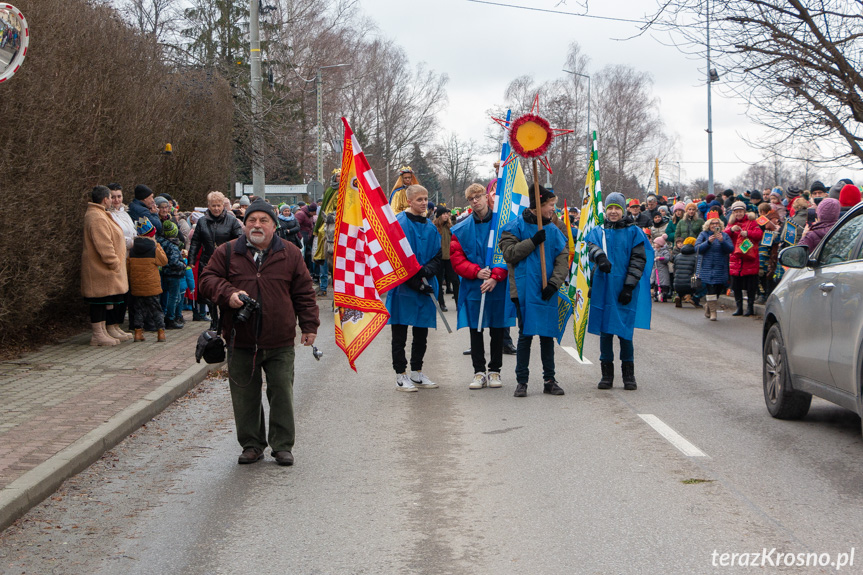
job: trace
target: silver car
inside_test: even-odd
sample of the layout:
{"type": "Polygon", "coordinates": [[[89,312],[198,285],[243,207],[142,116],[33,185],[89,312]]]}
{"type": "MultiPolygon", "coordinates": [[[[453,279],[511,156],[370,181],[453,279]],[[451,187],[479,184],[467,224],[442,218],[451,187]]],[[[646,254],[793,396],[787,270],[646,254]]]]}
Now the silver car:
{"type": "Polygon", "coordinates": [[[768,299],[765,308],[762,339],[763,387],[767,409],[774,418],[797,419],[807,415],[813,394],[862,415],[861,384],[863,378],[863,257],[863,204],[859,204],[847,212],[827,234],[811,254],[806,246],[791,246],[779,254],[779,264],[788,268],[780,283],[768,299]]]}

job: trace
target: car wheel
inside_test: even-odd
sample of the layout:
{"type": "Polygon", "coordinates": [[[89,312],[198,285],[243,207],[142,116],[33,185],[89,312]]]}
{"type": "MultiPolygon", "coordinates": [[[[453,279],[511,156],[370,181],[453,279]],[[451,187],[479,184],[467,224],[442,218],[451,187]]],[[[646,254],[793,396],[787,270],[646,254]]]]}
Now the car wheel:
{"type": "Polygon", "coordinates": [[[762,358],[763,368],[763,387],[765,400],[768,411],[773,417],[781,419],[800,419],[808,413],[812,398],[811,394],[793,390],[788,385],[790,378],[784,344],[778,322],[769,329],[764,345],[762,358]]]}

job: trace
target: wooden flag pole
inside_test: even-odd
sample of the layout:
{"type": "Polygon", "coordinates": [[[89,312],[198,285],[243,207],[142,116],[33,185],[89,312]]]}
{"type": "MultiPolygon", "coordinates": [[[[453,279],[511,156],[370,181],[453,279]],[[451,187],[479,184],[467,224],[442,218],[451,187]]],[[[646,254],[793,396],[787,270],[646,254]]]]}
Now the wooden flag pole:
{"type": "MultiPolygon", "coordinates": [[[[534,190],[536,206],[536,211],[538,230],[542,230],[543,226],[541,210],[540,192],[539,187],[538,176],[537,159],[533,158],[533,168],[534,190]]],[[[540,250],[540,259],[542,279],[542,286],[544,289],[547,285],[545,253],[544,248],[544,242],[539,246],[540,250]]]]}

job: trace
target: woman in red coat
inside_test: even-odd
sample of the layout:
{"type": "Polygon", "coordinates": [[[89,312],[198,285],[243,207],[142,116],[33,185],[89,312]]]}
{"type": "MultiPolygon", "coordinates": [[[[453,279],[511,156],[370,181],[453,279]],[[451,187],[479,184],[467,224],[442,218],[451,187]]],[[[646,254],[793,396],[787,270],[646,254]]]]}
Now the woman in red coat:
{"type": "Polygon", "coordinates": [[[737,201],[732,204],[732,212],[725,231],[730,237],[734,245],[734,249],[729,259],[729,273],[736,303],[737,309],[732,315],[737,316],[751,316],[754,312],[754,301],[758,288],[759,254],[759,245],[763,235],[761,228],[756,221],[756,214],[747,212],[745,204],[741,201],[737,201]],[[743,311],[743,290],[747,292],[747,311],[743,311]]]}

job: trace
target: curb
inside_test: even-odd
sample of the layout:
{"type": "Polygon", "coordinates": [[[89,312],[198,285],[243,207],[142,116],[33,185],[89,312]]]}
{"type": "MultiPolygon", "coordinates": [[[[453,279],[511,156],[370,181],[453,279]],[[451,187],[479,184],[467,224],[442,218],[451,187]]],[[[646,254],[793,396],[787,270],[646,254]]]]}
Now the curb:
{"type": "Polygon", "coordinates": [[[71,445],[15,480],[0,491],[0,532],[57,490],[64,481],[82,471],[99,459],[102,455],[204,380],[210,372],[220,369],[223,364],[193,364],[192,366],[118,413],[71,445]]]}

